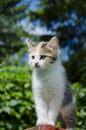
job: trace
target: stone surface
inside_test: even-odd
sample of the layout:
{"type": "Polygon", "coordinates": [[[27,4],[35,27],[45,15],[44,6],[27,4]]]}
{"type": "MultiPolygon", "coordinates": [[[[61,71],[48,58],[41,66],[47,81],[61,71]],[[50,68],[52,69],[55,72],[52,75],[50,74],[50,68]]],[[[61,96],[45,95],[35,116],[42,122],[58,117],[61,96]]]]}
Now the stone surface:
{"type": "Polygon", "coordinates": [[[30,128],[24,129],[27,130],[64,130],[66,129],[55,127],[57,126],[47,125],[40,125],[30,128]]]}

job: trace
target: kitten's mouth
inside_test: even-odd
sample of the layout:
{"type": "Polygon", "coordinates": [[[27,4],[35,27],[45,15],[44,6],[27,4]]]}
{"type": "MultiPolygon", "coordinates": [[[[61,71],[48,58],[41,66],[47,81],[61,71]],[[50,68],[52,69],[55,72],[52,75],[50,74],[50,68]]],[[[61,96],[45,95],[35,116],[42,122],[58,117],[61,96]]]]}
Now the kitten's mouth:
{"type": "Polygon", "coordinates": [[[35,67],[37,68],[41,67],[37,64],[35,64],[35,67]]]}

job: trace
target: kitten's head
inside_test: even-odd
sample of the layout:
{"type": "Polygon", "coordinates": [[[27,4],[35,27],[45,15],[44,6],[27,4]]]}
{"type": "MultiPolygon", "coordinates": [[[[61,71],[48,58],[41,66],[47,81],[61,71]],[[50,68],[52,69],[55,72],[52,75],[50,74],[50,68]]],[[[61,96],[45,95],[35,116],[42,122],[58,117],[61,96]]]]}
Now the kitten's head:
{"type": "Polygon", "coordinates": [[[29,47],[29,63],[32,68],[43,69],[47,68],[53,65],[56,61],[58,57],[59,48],[58,43],[59,42],[57,38],[55,37],[54,37],[48,42],[41,42],[38,44],[37,45],[32,42],[33,41],[27,40],[27,43],[29,47]]]}

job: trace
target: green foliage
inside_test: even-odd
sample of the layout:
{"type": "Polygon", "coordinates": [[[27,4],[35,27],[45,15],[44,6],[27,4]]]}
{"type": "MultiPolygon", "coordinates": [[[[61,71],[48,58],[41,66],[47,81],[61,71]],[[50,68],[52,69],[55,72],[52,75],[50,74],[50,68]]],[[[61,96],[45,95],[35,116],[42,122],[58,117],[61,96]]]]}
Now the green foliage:
{"type": "Polygon", "coordinates": [[[68,75],[70,75],[70,81],[74,82],[73,83],[78,81],[79,82],[84,86],[86,86],[86,79],[85,81],[86,77],[86,49],[83,49],[82,52],[80,47],[80,50],[79,50],[75,53],[70,56],[70,58],[65,64],[67,71],[68,75]]]}
{"type": "Polygon", "coordinates": [[[27,127],[31,127],[35,122],[35,115],[33,99],[31,87],[31,71],[30,71],[28,66],[21,66],[23,67],[15,66],[7,66],[0,68],[0,130],[22,130],[27,127]]]}
{"type": "Polygon", "coordinates": [[[86,99],[86,87],[85,89],[86,86],[84,86],[78,82],[77,82],[73,84],[73,89],[75,93],[76,99],[76,130],[85,130],[86,128],[86,105],[85,107],[86,99]]]}
{"type": "Polygon", "coordinates": [[[22,38],[20,37],[28,36],[28,33],[26,33],[20,24],[18,24],[21,20],[27,16],[27,13],[25,13],[26,8],[27,10],[28,5],[24,4],[20,4],[21,0],[13,0],[15,1],[9,0],[4,0],[6,1],[1,0],[0,3],[0,63],[8,56],[15,53],[16,52],[17,52],[23,47],[22,38]]]}

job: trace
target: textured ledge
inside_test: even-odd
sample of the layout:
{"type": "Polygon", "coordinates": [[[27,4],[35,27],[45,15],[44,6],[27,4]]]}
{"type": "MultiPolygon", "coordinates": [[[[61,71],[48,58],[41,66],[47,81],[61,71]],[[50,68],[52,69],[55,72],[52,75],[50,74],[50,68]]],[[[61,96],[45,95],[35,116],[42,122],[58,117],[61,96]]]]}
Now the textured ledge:
{"type": "Polygon", "coordinates": [[[57,126],[47,125],[40,125],[30,128],[24,129],[27,130],[64,130],[66,129],[55,127],[57,126]]]}

